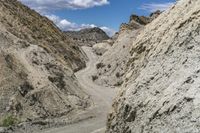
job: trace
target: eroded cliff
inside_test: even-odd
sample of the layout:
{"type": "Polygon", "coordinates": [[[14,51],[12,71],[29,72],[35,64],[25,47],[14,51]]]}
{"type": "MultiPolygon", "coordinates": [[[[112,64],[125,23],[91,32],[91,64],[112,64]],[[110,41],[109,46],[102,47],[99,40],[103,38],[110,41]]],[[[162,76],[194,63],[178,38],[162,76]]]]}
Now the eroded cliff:
{"type": "Polygon", "coordinates": [[[200,30],[200,0],[181,0],[169,10],[163,13],[143,30],[133,43],[130,53],[132,55],[127,64],[126,78],[124,79],[125,83],[123,84],[122,91],[116,99],[113,105],[113,112],[108,116],[107,129],[107,133],[121,133],[144,132],[200,132],[199,123],[199,119],[200,115],[199,110],[200,106],[199,101],[199,76],[199,66],[200,62],[199,58],[200,30]]]}

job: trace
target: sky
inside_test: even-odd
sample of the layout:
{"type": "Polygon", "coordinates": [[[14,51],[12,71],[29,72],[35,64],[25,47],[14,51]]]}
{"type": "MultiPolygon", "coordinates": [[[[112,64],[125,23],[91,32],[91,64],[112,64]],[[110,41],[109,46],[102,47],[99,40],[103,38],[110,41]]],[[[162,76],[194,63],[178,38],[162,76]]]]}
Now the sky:
{"type": "Polygon", "coordinates": [[[86,28],[99,27],[104,30],[107,34],[111,36],[117,31],[118,31],[121,24],[122,23],[128,22],[131,14],[134,14],[147,16],[151,13],[157,10],[161,10],[163,11],[167,9],[174,4],[176,0],[18,0],[26,5],[52,20],[60,29],[64,31],[73,30],[77,31],[78,30],[86,28]]]}

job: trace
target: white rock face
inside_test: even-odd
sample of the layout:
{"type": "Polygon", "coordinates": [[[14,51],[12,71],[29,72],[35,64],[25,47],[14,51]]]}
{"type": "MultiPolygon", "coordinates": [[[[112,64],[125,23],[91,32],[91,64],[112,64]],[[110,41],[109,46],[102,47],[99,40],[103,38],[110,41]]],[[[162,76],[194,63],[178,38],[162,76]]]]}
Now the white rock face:
{"type": "Polygon", "coordinates": [[[144,30],[133,43],[131,53],[127,66],[128,68],[125,74],[126,81],[123,85],[124,87],[113,105],[113,109],[108,118],[107,127],[107,133],[138,133],[140,132],[145,133],[150,132],[161,133],[181,132],[179,133],[194,132],[200,132],[199,121],[200,123],[200,58],[199,54],[200,50],[200,0],[181,0],[173,7],[159,16],[159,17],[150,24],[146,26],[144,30]]]}
{"type": "Polygon", "coordinates": [[[113,86],[120,86],[124,83],[123,78],[126,77],[125,72],[129,69],[126,64],[127,64],[128,60],[130,57],[130,52],[132,45],[132,43],[140,33],[143,30],[144,26],[148,24],[157,17],[158,17],[161,12],[157,10],[157,12],[151,14],[151,16],[147,17],[143,16],[139,16],[132,14],[128,23],[125,23],[121,24],[119,32],[115,34],[115,36],[110,39],[112,41],[111,46],[108,46],[107,43],[99,43],[93,46],[95,53],[99,55],[103,55],[103,56],[99,58],[99,64],[101,64],[101,67],[97,67],[97,72],[94,76],[98,78],[94,81],[100,85],[113,86]]]}
{"type": "MultiPolygon", "coordinates": [[[[102,65],[101,67],[97,67],[97,72],[98,73],[94,74],[98,76],[98,78],[95,82],[101,85],[118,86],[120,86],[123,82],[122,80],[126,69],[126,65],[128,60],[130,56],[130,51],[132,44],[132,42],[136,37],[139,32],[139,30],[129,31],[131,30],[127,30],[120,33],[117,39],[112,46],[110,46],[108,50],[108,47],[106,51],[99,59],[99,64],[103,64],[102,65]]],[[[96,45],[94,46],[94,50],[99,51],[101,51],[97,49],[97,46],[100,47],[98,43],[96,47],[96,45]]]]}

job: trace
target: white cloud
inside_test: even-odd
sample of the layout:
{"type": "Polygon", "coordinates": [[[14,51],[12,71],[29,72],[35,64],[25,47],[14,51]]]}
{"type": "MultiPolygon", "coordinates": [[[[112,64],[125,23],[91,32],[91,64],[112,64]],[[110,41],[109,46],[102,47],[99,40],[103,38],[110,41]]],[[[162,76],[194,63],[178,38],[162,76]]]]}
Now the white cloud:
{"type": "Polygon", "coordinates": [[[90,8],[96,6],[100,6],[104,5],[109,4],[109,1],[107,0],[18,0],[25,4],[34,9],[38,11],[43,11],[44,13],[44,11],[60,9],[81,9],[90,8]]]}
{"type": "Polygon", "coordinates": [[[150,12],[154,12],[158,10],[163,11],[167,9],[173,5],[175,4],[172,2],[168,2],[166,3],[156,3],[144,4],[139,8],[145,10],[146,10],[150,12]]]}
{"type": "MultiPolygon", "coordinates": [[[[66,31],[76,31],[87,28],[91,28],[98,27],[94,24],[77,24],[66,19],[62,19],[58,16],[54,15],[48,15],[51,14],[52,10],[67,9],[84,9],[93,7],[97,6],[101,6],[109,4],[109,1],[107,0],[18,0],[20,1],[31,8],[34,9],[41,14],[47,17],[55,23],[61,30],[66,31]]],[[[115,31],[115,30],[112,29],[104,26],[101,27],[99,27],[103,30],[110,36],[114,35],[115,31]]]]}
{"type": "MultiPolygon", "coordinates": [[[[69,21],[66,19],[62,19],[55,15],[46,15],[46,17],[47,17],[55,23],[61,30],[66,31],[78,31],[82,29],[88,28],[92,28],[97,27],[99,26],[97,26],[94,24],[80,24],[80,25],[69,21]]],[[[101,27],[98,28],[100,28],[106,32],[109,36],[113,36],[116,31],[113,29],[103,26],[101,27]]]]}

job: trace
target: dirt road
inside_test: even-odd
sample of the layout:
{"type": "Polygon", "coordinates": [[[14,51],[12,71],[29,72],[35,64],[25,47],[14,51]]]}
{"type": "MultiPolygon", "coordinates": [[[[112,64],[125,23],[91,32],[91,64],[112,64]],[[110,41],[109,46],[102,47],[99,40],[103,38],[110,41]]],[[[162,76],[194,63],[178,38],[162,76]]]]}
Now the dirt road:
{"type": "Polygon", "coordinates": [[[68,125],[64,127],[53,129],[47,131],[44,133],[102,133],[105,131],[107,115],[111,107],[113,98],[115,96],[116,90],[115,88],[104,87],[102,86],[97,85],[92,81],[91,76],[94,72],[96,67],[97,57],[92,51],[92,48],[88,47],[82,47],[84,51],[87,55],[89,59],[88,63],[86,68],[76,73],[76,76],[86,93],[88,93],[91,97],[94,103],[94,106],[93,106],[87,110],[87,114],[89,114],[95,116],[94,118],[88,119],[72,124],[68,125]]]}

